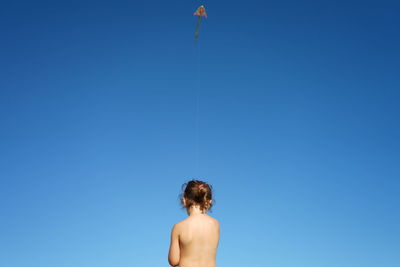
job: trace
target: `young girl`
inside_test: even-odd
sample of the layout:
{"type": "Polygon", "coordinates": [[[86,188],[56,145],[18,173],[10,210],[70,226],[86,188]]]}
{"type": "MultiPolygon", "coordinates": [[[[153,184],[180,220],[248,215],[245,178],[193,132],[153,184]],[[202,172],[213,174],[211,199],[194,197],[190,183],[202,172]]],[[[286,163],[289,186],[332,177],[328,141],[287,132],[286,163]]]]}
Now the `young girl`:
{"type": "Polygon", "coordinates": [[[212,187],[203,181],[193,180],[183,185],[184,189],[181,198],[181,202],[186,209],[189,216],[184,220],[174,225],[171,235],[171,241],[168,259],[171,266],[188,267],[216,267],[215,259],[219,240],[220,231],[219,222],[205,213],[212,207],[212,187]]]}

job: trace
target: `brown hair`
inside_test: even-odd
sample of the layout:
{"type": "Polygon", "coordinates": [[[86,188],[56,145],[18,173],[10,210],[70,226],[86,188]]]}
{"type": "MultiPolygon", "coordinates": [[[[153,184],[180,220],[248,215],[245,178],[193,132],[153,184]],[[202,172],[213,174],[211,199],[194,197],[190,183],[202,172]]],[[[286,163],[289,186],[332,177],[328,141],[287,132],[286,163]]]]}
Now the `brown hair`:
{"type": "Polygon", "coordinates": [[[212,186],[202,181],[196,180],[192,180],[182,185],[182,194],[180,195],[181,205],[187,209],[189,209],[191,206],[196,205],[200,206],[200,209],[204,211],[211,210],[213,198],[212,197],[212,186]],[[183,200],[185,199],[186,203],[185,207],[183,200]]]}

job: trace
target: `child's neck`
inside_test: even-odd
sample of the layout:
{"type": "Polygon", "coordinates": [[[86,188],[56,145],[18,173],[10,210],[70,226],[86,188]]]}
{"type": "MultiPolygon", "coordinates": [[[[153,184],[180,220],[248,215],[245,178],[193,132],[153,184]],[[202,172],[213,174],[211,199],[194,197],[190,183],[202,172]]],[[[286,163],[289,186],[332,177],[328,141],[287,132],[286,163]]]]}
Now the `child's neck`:
{"type": "Polygon", "coordinates": [[[191,216],[202,214],[205,214],[206,212],[202,210],[201,210],[199,206],[191,206],[187,211],[188,215],[191,216]]]}

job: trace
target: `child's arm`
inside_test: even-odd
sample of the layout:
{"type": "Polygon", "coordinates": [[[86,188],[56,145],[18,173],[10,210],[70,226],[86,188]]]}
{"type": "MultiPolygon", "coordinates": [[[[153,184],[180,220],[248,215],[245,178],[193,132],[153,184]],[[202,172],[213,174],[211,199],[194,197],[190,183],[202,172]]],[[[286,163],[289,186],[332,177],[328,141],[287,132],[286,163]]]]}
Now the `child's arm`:
{"type": "Polygon", "coordinates": [[[169,264],[172,266],[177,266],[179,265],[180,257],[179,237],[179,227],[177,223],[173,228],[171,234],[171,241],[169,253],[168,258],[169,264]]]}

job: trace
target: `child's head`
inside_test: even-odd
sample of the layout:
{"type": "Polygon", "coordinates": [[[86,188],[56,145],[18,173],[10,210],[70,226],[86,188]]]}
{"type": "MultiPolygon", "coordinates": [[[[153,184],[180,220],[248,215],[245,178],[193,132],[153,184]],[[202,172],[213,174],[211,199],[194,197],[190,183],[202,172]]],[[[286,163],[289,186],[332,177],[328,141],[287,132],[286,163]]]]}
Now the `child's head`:
{"type": "Polygon", "coordinates": [[[182,193],[180,198],[183,206],[188,210],[193,206],[198,206],[202,211],[206,212],[207,210],[211,210],[213,198],[212,200],[212,186],[202,181],[196,180],[192,180],[182,185],[182,193]]]}

